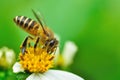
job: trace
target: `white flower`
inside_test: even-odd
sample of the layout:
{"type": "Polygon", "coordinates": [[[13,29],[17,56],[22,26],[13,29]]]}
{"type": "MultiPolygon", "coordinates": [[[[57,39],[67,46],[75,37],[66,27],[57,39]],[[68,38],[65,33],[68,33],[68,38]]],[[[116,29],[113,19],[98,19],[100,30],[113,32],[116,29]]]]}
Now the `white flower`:
{"type": "Polygon", "coordinates": [[[75,43],[71,41],[67,41],[65,44],[61,55],[59,49],[59,47],[57,50],[55,54],[55,65],[58,65],[62,67],[67,67],[73,63],[73,60],[76,53],[78,49],[78,48],[75,44],[75,43]]]}
{"type": "MultiPolygon", "coordinates": [[[[25,71],[27,70],[32,73],[25,79],[28,80],[84,80],[84,79],[72,73],[60,70],[54,70],[50,69],[53,62],[53,57],[55,61],[56,64],[59,57],[59,56],[63,56],[62,57],[64,61],[63,66],[67,67],[69,65],[72,63],[74,56],[77,50],[77,46],[72,42],[71,41],[67,41],[64,48],[62,53],[63,53],[62,55],[58,54],[61,52],[59,52],[59,48],[58,46],[57,50],[55,54],[47,54],[46,51],[46,50],[38,48],[37,48],[35,52],[33,47],[25,49],[28,50],[25,52],[28,52],[23,55],[24,54],[20,54],[20,62],[16,62],[13,67],[13,72],[15,73],[24,72],[28,73],[25,71]],[[38,53],[41,52],[41,54],[39,56],[38,58],[37,52],[38,53]],[[54,56],[55,55],[55,58],[54,56]]],[[[59,36],[57,35],[56,35],[58,40],[60,40],[59,36]]]]}
{"type": "Polygon", "coordinates": [[[70,65],[71,63],[72,65],[73,59],[74,57],[78,48],[77,47],[74,42],[70,41],[67,41],[65,44],[62,54],[64,61],[64,65],[65,67],[70,65]]]}
{"type": "Polygon", "coordinates": [[[13,50],[6,47],[4,47],[0,49],[0,66],[5,67],[3,68],[7,68],[11,66],[11,64],[12,66],[15,60],[15,52],[13,50]]]}
{"type": "MultiPolygon", "coordinates": [[[[28,75],[28,79],[27,77],[26,80],[84,80],[84,79],[72,73],[64,71],[58,70],[49,70],[44,73],[32,73],[29,77],[28,75]]],[[[16,73],[20,72],[24,72],[25,71],[21,68],[21,64],[17,62],[16,62],[14,66],[13,67],[13,71],[16,73]]]]}
{"type": "Polygon", "coordinates": [[[13,72],[15,73],[24,72],[24,69],[23,69],[21,64],[18,63],[20,62],[16,62],[13,67],[13,72]]]}

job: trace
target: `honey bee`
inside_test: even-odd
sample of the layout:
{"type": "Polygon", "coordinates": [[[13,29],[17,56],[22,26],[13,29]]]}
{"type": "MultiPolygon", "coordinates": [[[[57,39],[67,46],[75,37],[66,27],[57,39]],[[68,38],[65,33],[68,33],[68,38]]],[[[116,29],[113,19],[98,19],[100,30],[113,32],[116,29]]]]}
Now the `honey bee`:
{"type": "Polygon", "coordinates": [[[21,52],[24,54],[26,50],[27,46],[31,46],[29,40],[31,40],[35,41],[34,48],[35,48],[39,45],[37,44],[43,45],[39,47],[45,48],[48,53],[52,53],[55,52],[58,44],[58,40],[55,38],[53,33],[47,26],[43,25],[43,24],[38,14],[33,10],[32,11],[34,15],[38,21],[38,22],[34,20],[33,20],[30,18],[23,16],[16,16],[14,19],[14,21],[17,25],[30,34],[34,36],[35,37],[28,36],[26,37],[21,46],[21,52]]]}

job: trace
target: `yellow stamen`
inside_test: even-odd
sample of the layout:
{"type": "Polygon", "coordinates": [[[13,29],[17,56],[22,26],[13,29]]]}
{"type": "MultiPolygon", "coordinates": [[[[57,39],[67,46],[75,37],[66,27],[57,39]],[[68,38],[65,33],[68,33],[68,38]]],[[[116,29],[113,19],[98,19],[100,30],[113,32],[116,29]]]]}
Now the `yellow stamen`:
{"type": "Polygon", "coordinates": [[[46,50],[39,48],[34,49],[32,46],[31,48],[27,48],[25,53],[24,54],[20,53],[19,58],[20,56],[20,64],[22,64],[22,67],[26,70],[30,72],[37,72],[35,73],[40,72],[42,73],[46,71],[50,68],[52,67],[53,63],[54,54],[50,54],[46,52],[46,50]]]}

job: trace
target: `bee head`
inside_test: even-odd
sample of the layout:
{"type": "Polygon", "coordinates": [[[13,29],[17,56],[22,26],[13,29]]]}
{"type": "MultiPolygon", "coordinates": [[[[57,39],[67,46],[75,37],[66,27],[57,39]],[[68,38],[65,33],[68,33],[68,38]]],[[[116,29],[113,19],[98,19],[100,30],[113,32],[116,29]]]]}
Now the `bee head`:
{"type": "Polygon", "coordinates": [[[58,41],[55,39],[54,39],[50,41],[49,46],[52,47],[58,44],[58,41]]]}
{"type": "Polygon", "coordinates": [[[59,40],[53,39],[49,41],[48,48],[47,52],[51,53],[54,52],[57,47],[58,43],[58,41],[59,40]]]}

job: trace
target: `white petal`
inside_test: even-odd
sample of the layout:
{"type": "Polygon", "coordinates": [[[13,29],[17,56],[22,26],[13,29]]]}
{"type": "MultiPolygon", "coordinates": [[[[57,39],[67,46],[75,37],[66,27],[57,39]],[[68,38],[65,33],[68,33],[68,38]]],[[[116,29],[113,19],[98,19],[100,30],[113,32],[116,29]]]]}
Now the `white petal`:
{"type": "Polygon", "coordinates": [[[48,72],[44,73],[45,76],[51,80],[80,80],[84,80],[84,79],[72,73],[64,71],[58,70],[49,70],[48,72]],[[53,79],[51,79],[51,78],[52,78],[53,79]]]}
{"type": "Polygon", "coordinates": [[[40,73],[33,73],[25,80],[52,80],[48,78],[44,75],[40,73]]]}
{"type": "Polygon", "coordinates": [[[9,50],[8,48],[4,46],[4,47],[1,48],[1,50],[5,52],[9,50]]]}
{"type": "Polygon", "coordinates": [[[41,74],[39,73],[33,73],[25,80],[41,80],[40,77],[41,74]]]}
{"type": "Polygon", "coordinates": [[[58,46],[57,49],[55,53],[54,64],[56,65],[58,61],[59,55],[60,57],[60,51],[58,46]]]}
{"type": "Polygon", "coordinates": [[[70,41],[67,41],[65,44],[62,55],[65,62],[64,61],[64,66],[66,66],[66,67],[70,65],[73,61],[73,59],[78,48],[77,47],[74,42],[70,41]]]}
{"type": "Polygon", "coordinates": [[[2,57],[3,53],[2,49],[1,51],[0,49],[0,59],[2,57]]]}
{"type": "Polygon", "coordinates": [[[5,54],[7,50],[10,50],[6,47],[2,47],[0,50],[0,59],[4,53],[5,54]]]}
{"type": "Polygon", "coordinates": [[[10,49],[7,51],[6,52],[5,56],[6,54],[6,59],[9,64],[13,64],[13,63],[15,59],[15,54],[13,50],[10,49]]]}
{"type": "Polygon", "coordinates": [[[13,72],[15,73],[24,72],[24,69],[23,69],[21,64],[18,62],[16,62],[13,66],[13,72]]]}
{"type": "Polygon", "coordinates": [[[29,76],[26,80],[84,80],[84,79],[72,73],[66,72],[67,71],[53,70],[48,70],[48,71],[42,74],[40,73],[34,73],[29,76]]]}

